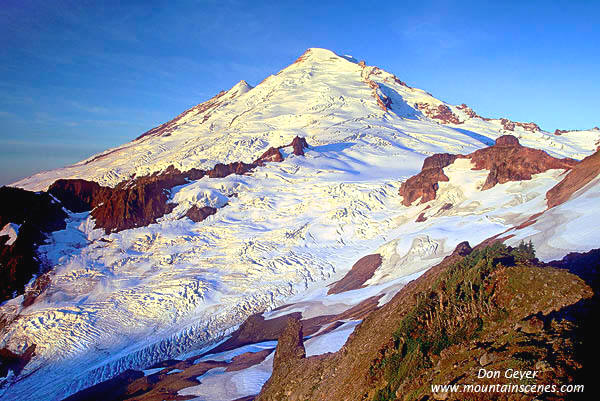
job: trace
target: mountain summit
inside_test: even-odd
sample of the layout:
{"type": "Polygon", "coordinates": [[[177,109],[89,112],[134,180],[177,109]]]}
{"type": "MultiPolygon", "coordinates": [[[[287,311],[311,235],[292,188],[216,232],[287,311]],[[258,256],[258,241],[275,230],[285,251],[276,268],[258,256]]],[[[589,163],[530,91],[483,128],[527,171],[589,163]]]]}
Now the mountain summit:
{"type": "Polygon", "coordinates": [[[360,141],[369,144],[372,150],[401,155],[408,150],[418,159],[444,150],[456,153],[468,153],[482,146],[491,144],[498,136],[508,133],[516,135],[525,146],[542,147],[552,155],[581,159],[597,148],[598,131],[564,132],[560,135],[543,132],[535,124],[513,122],[506,119],[489,119],[479,116],[466,105],[453,106],[437,99],[421,89],[411,88],[393,74],[324,49],[310,48],[292,64],[276,74],[268,77],[254,88],[242,80],[228,91],[224,91],[184,112],[172,120],[141,135],[133,141],[91,157],[72,166],[37,174],[12,184],[30,190],[46,190],[57,178],[80,178],[97,182],[102,185],[113,186],[126,179],[162,171],[171,165],[182,171],[194,168],[208,169],[217,163],[254,160],[271,146],[278,146],[296,136],[302,136],[315,145],[360,141]]]}

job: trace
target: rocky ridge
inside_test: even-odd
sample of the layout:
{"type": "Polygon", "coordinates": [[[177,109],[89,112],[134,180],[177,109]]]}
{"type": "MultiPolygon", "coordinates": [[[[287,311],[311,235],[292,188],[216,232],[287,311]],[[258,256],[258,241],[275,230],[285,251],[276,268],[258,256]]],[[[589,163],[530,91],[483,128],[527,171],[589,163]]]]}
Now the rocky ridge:
{"type": "MultiPolygon", "coordinates": [[[[285,366],[280,373],[276,369],[256,400],[358,400],[499,399],[495,393],[432,393],[430,384],[471,384],[476,381],[477,372],[483,365],[489,370],[501,370],[511,366],[525,370],[537,370],[540,376],[532,383],[571,383],[583,378],[577,367],[576,336],[577,330],[567,318],[571,305],[588,302],[594,291],[582,280],[563,270],[557,270],[532,259],[532,249],[525,245],[513,249],[496,242],[489,246],[479,246],[472,251],[463,245],[451,256],[400,291],[390,302],[380,309],[371,313],[355,331],[341,350],[335,353],[314,357],[295,359],[295,367],[285,366]]],[[[533,400],[536,394],[510,393],[510,399],[533,400]]],[[[479,384],[511,384],[509,379],[482,379],[479,384]]],[[[560,399],[566,394],[551,394],[549,399],[560,399]]],[[[283,347],[282,352],[290,351],[291,347],[283,347]]]]}
{"type": "Polygon", "coordinates": [[[444,174],[443,169],[453,163],[457,158],[470,159],[474,166],[472,170],[490,170],[487,179],[480,190],[485,190],[510,181],[530,180],[533,175],[552,169],[563,169],[568,170],[576,166],[578,162],[570,158],[558,159],[549,155],[543,151],[522,146],[517,138],[511,135],[505,135],[498,138],[493,146],[481,149],[467,155],[436,154],[425,159],[421,172],[403,182],[398,192],[403,198],[403,205],[408,206],[420,198],[420,203],[425,203],[435,199],[439,182],[448,181],[448,177],[444,174]]]}
{"type": "MultiPolygon", "coordinates": [[[[75,212],[90,211],[95,221],[97,228],[103,228],[106,233],[115,232],[154,223],[161,217],[171,212],[177,206],[170,202],[169,190],[175,186],[182,185],[206,176],[210,178],[223,178],[232,174],[243,175],[268,162],[282,162],[281,148],[291,147],[294,155],[304,155],[304,149],[308,148],[308,144],[304,138],[295,137],[290,144],[275,148],[271,148],[252,163],[236,162],[225,164],[219,163],[209,170],[192,169],[182,172],[172,166],[161,172],[124,181],[118,184],[114,188],[101,186],[97,183],[80,179],[59,179],[49,187],[48,192],[63,202],[66,207],[75,212]]],[[[197,223],[217,211],[213,208],[201,210],[197,207],[188,211],[188,216],[197,223]]]]}
{"type": "Polygon", "coordinates": [[[23,293],[24,287],[34,275],[42,274],[47,268],[37,252],[38,245],[42,244],[50,232],[64,228],[67,215],[62,209],[62,205],[49,194],[45,193],[35,193],[17,188],[0,187],[0,228],[13,224],[19,226],[16,238],[12,241],[6,236],[0,236],[0,289],[0,301],[7,300],[23,293]]]}

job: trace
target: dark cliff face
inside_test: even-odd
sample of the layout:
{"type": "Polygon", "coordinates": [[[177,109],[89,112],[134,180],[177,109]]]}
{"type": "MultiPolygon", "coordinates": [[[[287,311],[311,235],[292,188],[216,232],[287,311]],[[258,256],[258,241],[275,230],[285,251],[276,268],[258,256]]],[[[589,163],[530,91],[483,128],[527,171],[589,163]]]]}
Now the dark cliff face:
{"type": "Polygon", "coordinates": [[[108,190],[108,188],[100,186],[98,183],[79,179],[59,179],[52,184],[48,189],[48,193],[59,199],[68,210],[78,213],[90,210],[98,204],[98,198],[101,197],[100,192],[108,190]]]}
{"type": "Polygon", "coordinates": [[[0,230],[8,223],[20,225],[16,240],[9,246],[7,236],[0,237],[0,301],[12,298],[14,294],[22,294],[24,286],[34,275],[42,272],[44,267],[37,254],[37,246],[44,242],[48,233],[66,228],[65,220],[68,215],[62,210],[62,205],[46,192],[36,193],[12,187],[1,187],[0,192],[0,230]]]}
{"type": "Polygon", "coordinates": [[[35,354],[36,345],[34,344],[28,347],[22,354],[16,354],[8,349],[4,348],[0,349],[0,377],[6,377],[9,371],[12,371],[17,376],[21,371],[27,364],[35,354]]]}
{"type": "Polygon", "coordinates": [[[164,215],[172,211],[175,205],[168,202],[169,194],[168,190],[175,186],[184,184],[188,182],[186,175],[175,169],[169,169],[163,173],[140,177],[132,181],[120,183],[113,189],[103,191],[96,197],[94,207],[91,213],[96,222],[96,226],[104,228],[107,233],[151,224],[164,215]]]}
{"type": "Polygon", "coordinates": [[[425,203],[436,198],[439,182],[448,181],[448,177],[444,174],[443,169],[451,164],[458,158],[469,158],[474,165],[473,170],[480,170],[484,169],[490,172],[481,190],[485,190],[510,181],[530,180],[532,175],[544,172],[551,169],[570,169],[577,165],[577,161],[568,158],[562,159],[555,158],[541,150],[524,147],[519,142],[517,138],[511,135],[505,135],[497,138],[495,145],[478,150],[468,155],[436,154],[425,159],[421,172],[402,183],[398,194],[403,196],[403,205],[408,206],[421,197],[420,203],[425,203]]]}

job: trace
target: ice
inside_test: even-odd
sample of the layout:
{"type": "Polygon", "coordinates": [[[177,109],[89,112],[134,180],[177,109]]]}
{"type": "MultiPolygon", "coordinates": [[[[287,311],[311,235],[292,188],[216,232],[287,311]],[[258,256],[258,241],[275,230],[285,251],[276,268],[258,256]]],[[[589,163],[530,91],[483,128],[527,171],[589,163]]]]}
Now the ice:
{"type": "Polygon", "coordinates": [[[305,348],[307,357],[315,355],[318,355],[330,352],[336,352],[344,345],[349,335],[353,332],[355,328],[361,321],[352,321],[346,322],[338,328],[328,333],[313,337],[305,341],[305,348]]]}
{"type": "Polygon", "coordinates": [[[600,176],[593,180],[583,188],[576,192],[568,202],[557,206],[547,211],[536,219],[534,223],[522,229],[510,230],[506,235],[515,235],[506,242],[512,245],[517,245],[522,241],[527,242],[531,240],[536,250],[536,256],[544,262],[560,259],[570,252],[585,252],[597,248],[600,243],[599,232],[596,222],[600,222],[600,211],[598,207],[600,198],[600,176]]]}
{"type": "Polygon", "coordinates": [[[143,370],[144,376],[147,376],[152,375],[161,371],[165,369],[162,367],[158,368],[156,368],[143,370]]]}
{"type": "Polygon", "coordinates": [[[275,341],[267,341],[265,342],[258,343],[242,346],[230,351],[226,351],[221,353],[215,354],[210,354],[196,360],[194,364],[201,362],[210,360],[213,361],[222,361],[231,362],[233,358],[239,355],[249,352],[253,353],[262,351],[268,349],[274,349],[278,343],[275,341]]]}
{"type": "Polygon", "coordinates": [[[178,395],[196,395],[201,396],[193,399],[200,401],[229,401],[244,397],[258,394],[263,385],[269,378],[272,372],[273,352],[261,363],[240,371],[230,372],[225,372],[225,368],[218,368],[212,369],[202,376],[198,378],[201,384],[183,389],[178,392],[178,395]]]}

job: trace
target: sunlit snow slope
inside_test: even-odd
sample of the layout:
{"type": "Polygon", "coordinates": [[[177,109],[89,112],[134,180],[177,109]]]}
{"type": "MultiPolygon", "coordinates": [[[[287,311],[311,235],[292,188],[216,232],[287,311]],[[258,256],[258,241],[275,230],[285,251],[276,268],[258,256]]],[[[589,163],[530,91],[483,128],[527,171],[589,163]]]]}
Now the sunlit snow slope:
{"type": "MultiPolygon", "coordinates": [[[[1,331],[0,345],[20,351],[36,343],[36,357],[22,372],[20,380],[5,388],[1,399],[56,400],[129,368],[143,368],[220,338],[249,315],[281,304],[290,296],[339,280],[359,257],[378,251],[384,262],[368,284],[379,284],[413,274],[437,263],[461,241],[478,242],[509,229],[531,215],[545,209],[545,192],[559,181],[562,170],[550,170],[529,181],[501,184],[484,193],[479,191],[487,171],[471,171],[468,159],[459,161],[444,169],[451,181],[440,184],[439,198],[431,202],[426,223],[414,222],[425,205],[403,206],[398,191],[401,182],[419,171],[425,156],[442,152],[466,154],[490,144],[507,130],[499,120],[485,120],[436,99],[424,91],[406,86],[392,74],[322,49],[310,49],[291,65],[252,88],[244,81],[136,140],[69,167],[38,174],[14,184],[29,190],[44,190],[58,178],[82,178],[113,186],[124,179],[163,170],[171,164],[179,169],[210,168],[219,162],[253,161],[271,146],[285,145],[295,136],[305,137],[311,146],[304,157],[292,155],[288,148],[283,163],[268,163],[247,175],[213,179],[207,177],[172,190],[171,197],[179,206],[154,225],[103,235],[86,213],[72,214],[67,229],[54,233],[51,241],[40,249],[54,266],[50,285],[33,305],[23,309],[18,298],[0,306],[3,315],[16,318],[1,331]],[[446,105],[460,122],[444,124],[422,113],[415,104],[446,105]],[[192,205],[223,207],[200,224],[181,217],[192,205]],[[449,198],[456,207],[448,211],[441,208],[449,198]]],[[[521,145],[544,149],[553,156],[581,159],[596,150],[600,132],[594,130],[564,133],[560,136],[516,126],[510,133],[520,138],[521,145]]]]}

